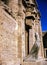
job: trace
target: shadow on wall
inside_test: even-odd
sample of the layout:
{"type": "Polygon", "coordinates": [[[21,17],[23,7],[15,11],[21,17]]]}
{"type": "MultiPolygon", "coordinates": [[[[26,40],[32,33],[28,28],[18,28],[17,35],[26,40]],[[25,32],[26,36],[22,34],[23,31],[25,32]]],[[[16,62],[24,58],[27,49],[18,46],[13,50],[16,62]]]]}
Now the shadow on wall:
{"type": "Polygon", "coordinates": [[[2,1],[7,5],[9,2],[9,0],[0,0],[2,1]]]}
{"type": "Polygon", "coordinates": [[[44,51],[44,55],[46,59],[47,57],[47,32],[43,37],[43,41],[44,51]]]}
{"type": "Polygon", "coordinates": [[[43,37],[43,42],[44,48],[47,48],[47,32],[43,37]]]}

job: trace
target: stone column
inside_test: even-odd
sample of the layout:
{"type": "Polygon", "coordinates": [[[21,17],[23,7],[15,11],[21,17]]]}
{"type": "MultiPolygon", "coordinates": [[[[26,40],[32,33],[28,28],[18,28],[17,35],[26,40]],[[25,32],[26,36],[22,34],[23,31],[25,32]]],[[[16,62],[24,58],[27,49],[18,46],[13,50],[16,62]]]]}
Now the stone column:
{"type": "MultiPolygon", "coordinates": [[[[39,28],[40,26],[37,19],[35,22],[35,25],[36,23],[35,28],[36,28],[35,30],[39,35],[39,28]]],[[[41,47],[39,49],[38,57],[42,56],[41,55],[41,48],[40,50],[41,47]]],[[[41,46],[41,42],[40,41],[40,46],[41,46]]],[[[40,38],[40,35],[39,36],[40,38]]]]}
{"type": "Polygon", "coordinates": [[[39,55],[43,58],[44,58],[44,51],[43,46],[42,35],[41,23],[41,22],[42,21],[38,20],[39,25],[39,29],[40,41],[41,44],[40,47],[39,55]],[[40,53],[41,53],[41,54],[40,55],[40,53]]]}
{"type": "Polygon", "coordinates": [[[8,6],[11,8],[12,12],[11,11],[12,15],[18,24],[18,48],[17,46],[18,50],[18,57],[20,58],[25,56],[25,25],[24,18],[25,20],[25,15],[24,11],[25,9],[22,4],[22,0],[9,0],[9,2],[8,6]]]}
{"type": "Polygon", "coordinates": [[[25,45],[26,49],[25,47],[26,53],[26,57],[29,53],[29,50],[30,46],[29,48],[30,39],[29,41],[30,35],[30,29],[32,29],[32,23],[31,19],[26,18],[25,25],[25,45]]]}
{"type": "Polygon", "coordinates": [[[30,29],[29,32],[29,52],[30,52],[33,46],[34,42],[34,34],[33,29],[30,29]]]}
{"type": "Polygon", "coordinates": [[[29,32],[25,31],[25,49],[26,53],[25,51],[26,57],[28,54],[28,33],[29,32]]]}
{"type": "MultiPolygon", "coordinates": [[[[16,20],[16,21],[18,25],[18,19],[16,19],[16,17],[19,18],[17,17],[19,8],[18,4],[18,0],[9,0],[9,1],[8,5],[11,10],[11,12],[10,12],[15,20],[16,20]]],[[[16,46],[17,52],[16,51],[17,54],[17,58],[18,56],[18,42],[17,44],[17,48],[16,46]]],[[[19,36],[17,39],[18,41],[19,36]]],[[[15,33],[16,35],[16,30],[15,33]]],[[[18,36],[18,31],[17,34],[18,36]]],[[[19,25],[17,26],[19,27],[19,25]]],[[[18,28],[18,29],[19,29],[20,28],[18,28]]]]}
{"type": "Polygon", "coordinates": [[[40,39],[40,46],[39,50],[38,57],[43,57],[43,53],[44,55],[43,51],[43,47],[42,36],[41,24],[39,23],[41,23],[38,19],[34,22],[36,23],[35,28],[36,28],[36,32],[38,32],[40,39]]]}
{"type": "Polygon", "coordinates": [[[35,42],[35,21],[31,20],[32,24],[32,29],[29,29],[29,51],[30,53],[31,49],[35,42]]]}

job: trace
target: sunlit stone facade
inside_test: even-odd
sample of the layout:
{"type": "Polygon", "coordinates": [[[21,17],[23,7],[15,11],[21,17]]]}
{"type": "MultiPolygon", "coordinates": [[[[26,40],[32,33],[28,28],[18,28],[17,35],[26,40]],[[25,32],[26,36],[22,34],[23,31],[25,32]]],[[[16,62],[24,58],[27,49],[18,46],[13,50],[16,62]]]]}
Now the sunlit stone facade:
{"type": "Polygon", "coordinates": [[[29,61],[30,62],[25,62],[23,61],[25,57],[27,57],[32,47],[35,42],[35,32],[39,32],[38,33],[40,37],[40,44],[41,42],[40,47],[38,57],[40,57],[44,58],[43,48],[42,35],[41,25],[40,18],[40,14],[38,10],[36,1],[34,0],[0,0],[0,65],[21,65],[19,64],[24,65],[31,65],[35,64],[36,65],[40,63],[38,61],[37,63],[33,62],[35,63],[31,62],[29,61]]]}

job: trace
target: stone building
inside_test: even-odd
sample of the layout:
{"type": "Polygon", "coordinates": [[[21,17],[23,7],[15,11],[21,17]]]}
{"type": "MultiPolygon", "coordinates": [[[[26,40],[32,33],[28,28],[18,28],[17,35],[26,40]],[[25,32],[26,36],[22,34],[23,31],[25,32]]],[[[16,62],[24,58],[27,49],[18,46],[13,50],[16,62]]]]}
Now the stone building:
{"type": "MultiPolygon", "coordinates": [[[[40,47],[38,57],[44,58],[43,48],[42,35],[41,25],[40,18],[40,14],[38,10],[37,4],[35,0],[0,0],[0,65],[21,65],[19,64],[24,65],[32,65],[35,63],[28,61],[30,62],[26,62],[22,60],[26,57],[27,57],[32,47],[35,42],[35,32],[37,32],[39,34],[40,38],[40,44],[41,42],[40,47]]],[[[37,64],[36,62],[35,64],[37,64]]]]}

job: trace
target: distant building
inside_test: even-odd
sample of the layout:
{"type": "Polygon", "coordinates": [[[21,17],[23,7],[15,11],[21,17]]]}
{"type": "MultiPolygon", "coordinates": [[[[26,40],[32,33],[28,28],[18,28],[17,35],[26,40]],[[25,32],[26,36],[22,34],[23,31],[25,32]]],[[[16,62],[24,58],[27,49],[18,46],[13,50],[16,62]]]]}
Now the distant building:
{"type": "Polygon", "coordinates": [[[47,58],[47,31],[43,32],[42,31],[43,36],[43,40],[44,52],[45,57],[47,58]]]}
{"type": "Polygon", "coordinates": [[[24,65],[32,65],[33,62],[30,62],[30,61],[26,63],[26,62],[23,61],[24,58],[27,57],[32,47],[35,42],[35,32],[37,32],[39,34],[40,38],[40,43],[41,43],[39,52],[38,57],[40,57],[44,58],[44,52],[43,48],[42,35],[41,25],[40,18],[40,14],[38,10],[37,4],[35,0],[0,0],[0,65],[2,64],[3,65],[21,65],[19,64],[24,65]]]}

